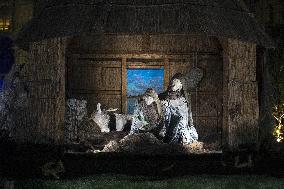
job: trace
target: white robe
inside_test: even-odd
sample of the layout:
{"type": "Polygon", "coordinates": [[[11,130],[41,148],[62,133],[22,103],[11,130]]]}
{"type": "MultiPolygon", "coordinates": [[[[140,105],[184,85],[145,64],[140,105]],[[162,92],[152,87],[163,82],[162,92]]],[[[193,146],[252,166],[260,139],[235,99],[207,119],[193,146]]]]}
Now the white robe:
{"type": "Polygon", "coordinates": [[[165,124],[164,128],[165,136],[165,140],[170,143],[179,144],[189,144],[197,140],[198,140],[198,135],[193,125],[189,126],[188,124],[189,122],[189,118],[188,107],[186,99],[184,97],[180,97],[178,98],[173,100],[169,99],[162,101],[162,109],[165,119],[165,124]]]}

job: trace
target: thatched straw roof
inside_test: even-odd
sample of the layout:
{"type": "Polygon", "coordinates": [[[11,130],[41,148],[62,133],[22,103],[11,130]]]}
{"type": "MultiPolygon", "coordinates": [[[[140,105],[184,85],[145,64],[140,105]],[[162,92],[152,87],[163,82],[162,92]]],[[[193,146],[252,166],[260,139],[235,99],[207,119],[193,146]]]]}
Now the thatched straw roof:
{"type": "Polygon", "coordinates": [[[67,36],[75,36],[87,34],[122,33],[123,34],[139,34],[143,33],[156,34],[191,34],[196,33],[211,36],[240,39],[238,40],[254,42],[264,47],[273,47],[273,44],[262,28],[257,23],[252,14],[242,7],[238,0],[45,0],[47,5],[42,5],[41,12],[28,23],[20,33],[18,39],[19,45],[24,45],[28,42],[40,40],[47,38],[67,36]]]}

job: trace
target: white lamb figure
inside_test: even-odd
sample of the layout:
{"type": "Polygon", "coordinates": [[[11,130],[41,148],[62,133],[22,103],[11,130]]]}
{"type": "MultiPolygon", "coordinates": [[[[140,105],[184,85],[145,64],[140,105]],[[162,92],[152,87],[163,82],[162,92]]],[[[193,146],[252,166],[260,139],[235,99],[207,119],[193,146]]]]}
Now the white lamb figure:
{"type": "Polygon", "coordinates": [[[132,121],[132,115],[126,115],[124,114],[112,113],[118,110],[117,108],[115,109],[112,108],[105,111],[102,111],[101,109],[101,105],[99,102],[97,105],[97,110],[91,114],[91,118],[100,128],[102,133],[103,132],[110,132],[109,124],[110,122],[110,114],[114,114],[115,116],[115,121],[116,131],[123,131],[125,127],[126,124],[130,121],[132,121]]]}
{"type": "Polygon", "coordinates": [[[108,132],[106,133],[110,132],[109,124],[110,120],[110,116],[104,111],[101,110],[101,104],[99,103],[98,102],[96,111],[92,113],[91,118],[100,128],[101,130],[101,132],[108,132]]]}
{"type": "Polygon", "coordinates": [[[116,131],[123,131],[125,127],[125,125],[126,125],[128,121],[132,121],[132,117],[134,116],[130,115],[121,114],[113,113],[115,114],[116,122],[116,131]]]}

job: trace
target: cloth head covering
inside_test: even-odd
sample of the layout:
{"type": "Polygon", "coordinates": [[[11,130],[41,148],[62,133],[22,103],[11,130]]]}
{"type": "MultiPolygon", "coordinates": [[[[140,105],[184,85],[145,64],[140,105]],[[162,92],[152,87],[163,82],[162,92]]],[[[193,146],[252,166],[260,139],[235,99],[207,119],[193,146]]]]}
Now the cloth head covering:
{"type": "Polygon", "coordinates": [[[161,105],[158,95],[154,89],[152,88],[148,88],[143,95],[143,96],[147,97],[146,96],[152,97],[157,106],[157,110],[160,117],[161,115],[161,105]]]}
{"type": "Polygon", "coordinates": [[[154,89],[152,88],[148,88],[143,95],[144,96],[148,96],[153,98],[155,102],[158,98],[158,95],[154,89]]]}

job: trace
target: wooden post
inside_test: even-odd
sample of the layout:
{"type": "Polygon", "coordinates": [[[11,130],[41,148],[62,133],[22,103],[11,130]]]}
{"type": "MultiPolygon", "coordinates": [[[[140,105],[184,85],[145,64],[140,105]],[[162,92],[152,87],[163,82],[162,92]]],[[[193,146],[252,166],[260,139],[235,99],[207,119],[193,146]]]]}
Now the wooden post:
{"type": "Polygon", "coordinates": [[[258,94],[256,78],[256,45],[251,43],[242,42],[235,40],[229,39],[224,47],[224,64],[228,64],[224,66],[224,126],[228,128],[224,130],[227,131],[227,144],[230,149],[236,149],[242,146],[251,146],[257,144],[258,136],[258,121],[259,113],[258,94]]]}
{"type": "Polygon", "coordinates": [[[121,84],[122,82],[121,89],[121,94],[122,92],[121,101],[121,109],[122,113],[127,113],[127,60],[124,56],[124,58],[122,58],[121,71],[122,74],[121,75],[122,79],[121,77],[121,84]]]}
{"type": "Polygon", "coordinates": [[[169,84],[169,79],[170,75],[169,71],[170,73],[170,67],[169,58],[165,58],[164,63],[164,89],[166,90],[169,84]]]}
{"type": "MultiPolygon", "coordinates": [[[[49,39],[31,44],[29,54],[30,61],[26,66],[27,72],[28,74],[27,79],[29,95],[28,106],[28,124],[29,124],[25,132],[28,133],[28,137],[27,141],[38,143],[62,143],[64,134],[65,112],[65,58],[66,38],[56,38],[54,39],[49,39]]],[[[23,135],[25,133],[18,133],[19,135],[23,135]]]]}

